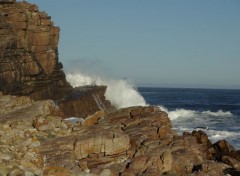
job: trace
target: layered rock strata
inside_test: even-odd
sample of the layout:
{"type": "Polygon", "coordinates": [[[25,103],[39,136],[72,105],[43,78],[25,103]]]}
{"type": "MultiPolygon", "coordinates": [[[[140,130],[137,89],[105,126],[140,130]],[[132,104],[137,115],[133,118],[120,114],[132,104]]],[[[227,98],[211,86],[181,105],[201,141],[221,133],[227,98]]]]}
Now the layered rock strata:
{"type": "Polygon", "coordinates": [[[104,95],[106,87],[82,87],[73,90],[66,81],[61,65],[58,61],[57,48],[59,33],[59,28],[53,26],[49,16],[43,12],[39,12],[37,6],[24,2],[17,2],[13,0],[0,0],[0,88],[5,94],[30,95],[21,97],[0,94],[0,175],[24,175],[31,176],[35,175],[68,176],[110,176],[119,175],[123,176],[148,175],[154,176],[165,175],[207,175],[211,176],[220,175],[240,175],[240,151],[236,151],[227,141],[222,140],[212,145],[204,131],[195,131],[179,136],[172,130],[172,126],[167,114],[156,107],[131,107],[112,112],[110,103],[106,101],[104,95]],[[74,122],[62,119],[69,116],[82,117],[87,119],[80,119],[74,122]],[[54,100],[35,101],[49,98],[54,100]]]}
{"type": "Polygon", "coordinates": [[[58,51],[59,27],[54,26],[50,16],[49,16],[44,12],[40,12],[37,6],[26,2],[15,2],[15,0],[0,0],[0,88],[5,94],[22,95],[28,95],[35,100],[50,99],[56,100],[57,99],[62,99],[71,87],[65,80],[65,75],[62,70],[62,65],[58,60],[58,51]]]}
{"type": "Polygon", "coordinates": [[[112,113],[107,114],[101,111],[89,117],[84,121],[74,123],[70,121],[62,120],[60,111],[56,105],[51,100],[39,101],[33,101],[26,97],[5,96],[0,95],[1,110],[0,121],[0,175],[15,175],[88,176],[110,176],[119,175],[123,176],[148,175],[154,176],[165,175],[188,175],[192,176],[196,175],[223,176],[227,174],[232,175],[240,175],[240,158],[239,151],[235,151],[233,147],[224,140],[212,144],[205,133],[201,131],[194,131],[191,133],[185,133],[181,136],[177,135],[172,129],[171,123],[166,113],[154,107],[134,107],[122,109],[112,113]]]}
{"type": "Polygon", "coordinates": [[[92,114],[93,114],[97,111],[105,111],[106,113],[114,111],[116,109],[111,105],[110,101],[106,100],[105,96],[104,95],[106,90],[106,86],[84,86],[82,87],[74,88],[64,99],[57,101],[57,104],[62,111],[63,113],[64,118],[70,117],[74,117],[85,118],[92,114]]]}
{"type": "Polygon", "coordinates": [[[105,110],[107,113],[113,109],[110,102],[106,100],[104,95],[105,93],[106,87],[91,86],[72,89],[71,87],[66,81],[62,68],[62,64],[58,60],[58,51],[59,27],[54,26],[50,16],[49,16],[44,12],[40,12],[37,6],[26,2],[17,2],[13,0],[0,0],[0,90],[2,90],[4,94],[21,95],[26,95],[35,100],[40,100],[51,99],[57,101],[58,104],[63,113],[63,117],[78,117],[85,118],[89,115],[101,110],[105,110]]]}

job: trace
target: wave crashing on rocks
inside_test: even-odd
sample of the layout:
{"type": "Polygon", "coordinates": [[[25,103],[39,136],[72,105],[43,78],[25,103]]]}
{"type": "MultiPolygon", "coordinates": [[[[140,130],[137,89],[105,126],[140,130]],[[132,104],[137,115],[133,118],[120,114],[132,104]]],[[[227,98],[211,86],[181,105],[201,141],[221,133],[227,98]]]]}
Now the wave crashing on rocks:
{"type": "Polygon", "coordinates": [[[89,85],[98,85],[96,86],[106,85],[107,87],[105,94],[106,99],[110,101],[117,109],[122,108],[133,106],[145,106],[147,105],[144,99],[134,86],[134,85],[130,83],[127,79],[113,80],[115,79],[105,79],[98,76],[92,75],[88,75],[80,73],[70,73],[66,74],[67,81],[74,87],[84,86],[89,85]]]}

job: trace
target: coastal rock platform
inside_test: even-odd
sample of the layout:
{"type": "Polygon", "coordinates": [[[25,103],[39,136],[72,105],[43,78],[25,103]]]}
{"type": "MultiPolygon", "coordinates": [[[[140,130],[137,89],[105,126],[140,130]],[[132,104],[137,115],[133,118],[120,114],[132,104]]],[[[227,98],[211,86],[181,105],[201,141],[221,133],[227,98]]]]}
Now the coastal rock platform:
{"type": "Polygon", "coordinates": [[[224,140],[212,144],[205,133],[201,131],[194,131],[191,133],[185,133],[181,136],[177,135],[172,129],[171,121],[166,113],[157,108],[152,106],[146,107],[133,107],[121,109],[111,113],[106,113],[100,111],[89,117],[84,121],[74,122],[62,119],[60,110],[53,101],[49,100],[39,101],[34,101],[26,97],[7,96],[1,95],[0,100],[1,105],[0,118],[0,175],[67,175],[90,176],[99,175],[103,176],[118,175],[124,176],[145,175],[218,175],[225,175],[228,173],[231,175],[238,175],[240,167],[240,158],[239,151],[235,151],[233,147],[224,140]]]}

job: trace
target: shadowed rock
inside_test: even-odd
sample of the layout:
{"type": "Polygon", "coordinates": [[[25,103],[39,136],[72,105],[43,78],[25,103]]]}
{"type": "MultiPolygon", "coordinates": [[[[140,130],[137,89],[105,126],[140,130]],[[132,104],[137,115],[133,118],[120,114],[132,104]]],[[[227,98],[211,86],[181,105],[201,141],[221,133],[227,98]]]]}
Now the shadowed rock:
{"type": "Polygon", "coordinates": [[[42,100],[51,99],[58,102],[58,104],[63,113],[63,117],[81,117],[85,118],[99,110],[108,112],[114,109],[109,101],[105,100],[105,93],[106,87],[102,86],[93,86],[77,88],[73,89],[65,79],[65,75],[62,69],[63,67],[58,58],[58,53],[59,27],[54,26],[50,16],[49,16],[44,12],[40,12],[37,6],[26,2],[18,2],[7,0],[9,1],[1,1],[0,8],[0,90],[5,94],[24,96],[29,96],[35,100],[42,100]]]}
{"type": "Polygon", "coordinates": [[[112,111],[116,109],[111,105],[110,101],[106,100],[105,97],[106,86],[85,86],[81,87],[78,87],[73,89],[70,93],[66,95],[65,99],[64,99],[57,101],[57,104],[64,114],[64,118],[71,117],[85,118],[92,114],[93,114],[97,111],[113,112],[112,111]]]}
{"type": "Polygon", "coordinates": [[[65,75],[62,70],[62,65],[58,60],[58,53],[59,27],[54,26],[50,16],[49,16],[44,12],[40,12],[37,6],[26,2],[16,2],[13,0],[1,0],[0,3],[0,89],[4,94],[21,95],[27,95],[36,100],[51,99],[55,100],[63,98],[66,93],[71,89],[71,86],[66,82],[65,75]]]}

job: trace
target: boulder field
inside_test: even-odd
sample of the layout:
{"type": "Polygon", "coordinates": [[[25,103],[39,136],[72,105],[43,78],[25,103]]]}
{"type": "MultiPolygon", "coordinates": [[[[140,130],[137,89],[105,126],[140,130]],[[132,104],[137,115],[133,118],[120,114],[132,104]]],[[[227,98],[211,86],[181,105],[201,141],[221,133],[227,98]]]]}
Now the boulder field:
{"type": "Polygon", "coordinates": [[[21,2],[14,0],[0,0],[0,126],[0,176],[7,176],[136,176],[182,175],[197,176],[219,176],[230,175],[235,176],[240,175],[240,151],[235,150],[225,139],[212,144],[207,135],[202,131],[185,132],[181,135],[176,134],[167,113],[154,106],[142,107],[131,107],[116,110],[104,96],[106,90],[106,86],[89,86],[72,88],[66,80],[62,65],[59,61],[58,52],[59,27],[54,26],[50,16],[38,10],[38,7],[25,1],[21,2]],[[74,119],[68,117],[79,117],[74,119]]]}
{"type": "Polygon", "coordinates": [[[213,144],[211,142],[203,131],[186,132],[182,135],[177,135],[172,129],[172,125],[167,113],[153,106],[145,107],[131,107],[117,110],[113,112],[98,111],[84,119],[74,122],[70,120],[62,118],[62,113],[57,105],[51,100],[34,101],[27,97],[20,97],[0,94],[0,175],[23,175],[32,176],[37,175],[60,176],[112,176],[119,175],[123,176],[148,175],[154,176],[165,175],[188,175],[193,176],[208,175],[210,176],[239,175],[240,163],[240,151],[236,151],[227,141],[223,140],[213,144]]]}

